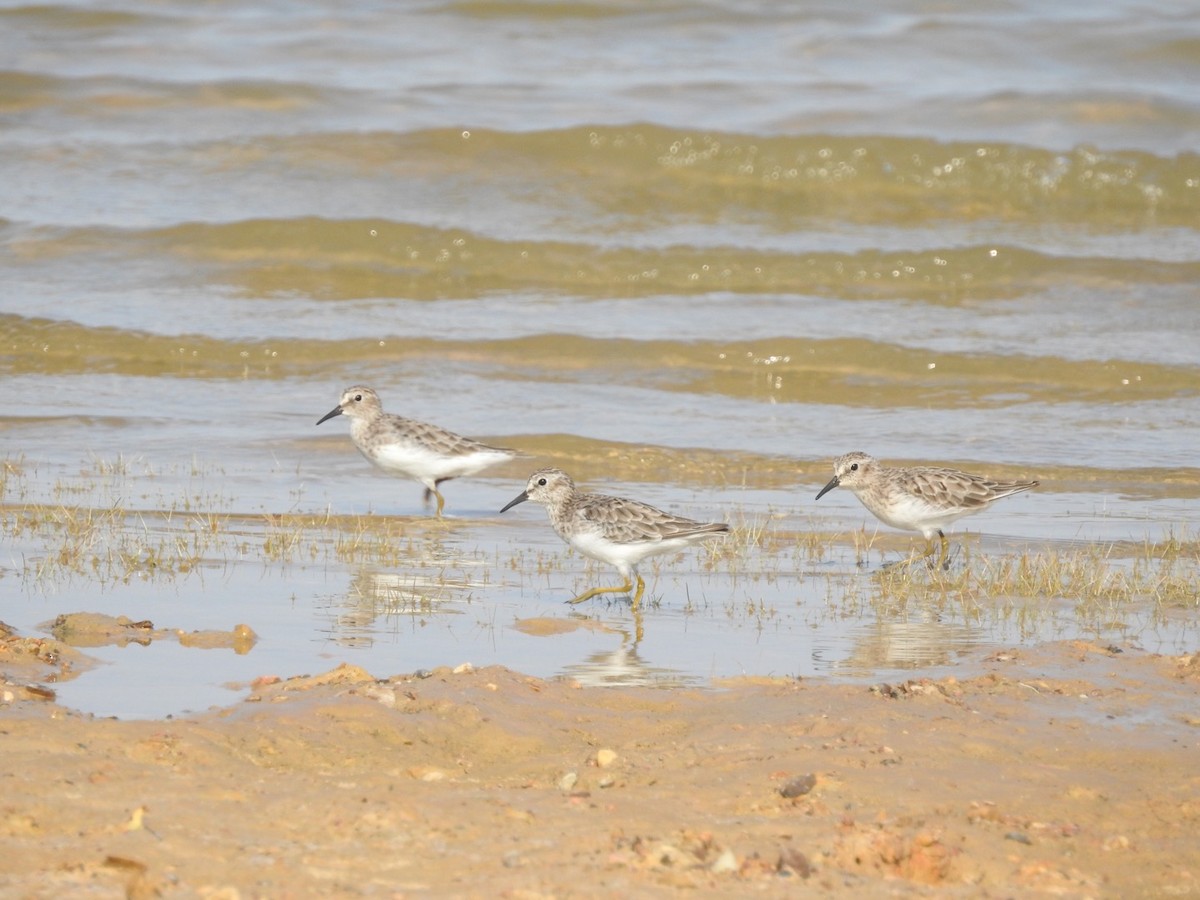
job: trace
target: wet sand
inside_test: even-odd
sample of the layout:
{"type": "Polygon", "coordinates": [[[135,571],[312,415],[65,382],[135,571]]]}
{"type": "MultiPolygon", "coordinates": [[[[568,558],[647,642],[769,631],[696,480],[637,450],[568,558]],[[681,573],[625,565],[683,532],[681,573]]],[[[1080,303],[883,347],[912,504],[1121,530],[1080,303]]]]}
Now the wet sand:
{"type": "Polygon", "coordinates": [[[351,666],[288,681],[260,678],[247,700],[227,709],[162,722],[97,719],[57,706],[49,678],[84,663],[78,652],[50,640],[7,637],[0,652],[6,682],[0,709],[5,782],[0,797],[0,894],[7,896],[178,897],[427,896],[503,897],[796,895],[800,891],[839,896],[1175,896],[1200,893],[1200,766],[1200,656],[1165,657],[1072,641],[969,660],[962,678],[868,685],[794,679],[737,681],[712,690],[592,689],[564,680],[538,680],[500,667],[380,678],[351,666]]]}

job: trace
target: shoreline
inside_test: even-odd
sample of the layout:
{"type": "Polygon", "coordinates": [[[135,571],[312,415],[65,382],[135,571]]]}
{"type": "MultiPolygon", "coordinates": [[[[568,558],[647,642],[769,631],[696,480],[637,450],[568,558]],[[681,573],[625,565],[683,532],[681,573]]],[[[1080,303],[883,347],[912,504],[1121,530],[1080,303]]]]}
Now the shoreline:
{"type": "Polygon", "coordinates": [[[0,893],[37,898],[88,889],[95,896],[461,896],[548,897],[676,893],[790,895],[801,889],[846,896],[1163,896],[1200,892],[1200,856],[1194,838],[1200,807],[1196,752],[1200,745],[1200,655],[1169,657],[1075,641],[991,654],[977,661],[985,674],[863,686],[820,679],[737,679],[713,689],[586,688],[568,679],[537,679],[501,667],[448,669],[383,679],[348,664],[311,678],[261,679],[245,701],[211,712],[160,721],[101,719],[70,711],[21,687],[53,664],[5,652],[6,687],[0,715],[7,766],[0,824],[9,851],[0,865],[0,893]]]}

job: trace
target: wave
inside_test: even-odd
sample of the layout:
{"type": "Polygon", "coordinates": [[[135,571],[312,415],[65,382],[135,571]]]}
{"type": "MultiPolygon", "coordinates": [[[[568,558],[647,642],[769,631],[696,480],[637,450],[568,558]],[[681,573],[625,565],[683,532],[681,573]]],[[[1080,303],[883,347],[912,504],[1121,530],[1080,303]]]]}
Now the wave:
{"type": "Polygon", "coordinates": [[[198,277],[247,297],[300,296],[328,300],[393,297],[409,300],[467,299],[514,291],[601,298],[724,293],[749,295],[787,293],[855,299],[890,299],[956,305],[982,298],[1004,298],[1081,283],[1097,289],[1122,285],[1185,286],[1200,281],[1200,261],[1053,254],[1000,243],[921,249],[866,249],[853,252],[759,250],[736,246],[613,247],[604,244],[562,240],[501,240],[465,231],[382,219],[331,220],[315,217],[237,221],[223,224],[190,223],[171,227],[133,230],[92,227],[69,229],[21,229],[9,224],[5,243],[15,259],[26,265],[54,264],[63,278],[77,259],[85,271],[99,259],[138,261],[140,278],[155,268],[162,283],[194,284],[198,277]]]}
{"type": "Polygon", "coordinates": [[[485,340],[381,335],[374,339],[294,339],[228,340],[197,334],[160,335],[127,328],[101,327],[0,313],[0,340],[10,354],[0,360],[0,371],[8,375],[110,374],[194,378],[317,378],[324,372],[384,369],[402,356],[408,366],[426,360],[430,367],[452,367],[533,385],[563,383],[621,385],[677,394],[846,406],[902,408],[917,402],[921,407],[960,408],[1014,407],[1026,404],[1119,404],[1195,397],[1200,389],[1194,366],[1138,363],[1136,390],[1114,376],[1114,366],[1044,355],[938,351],[904,347],[881,340],[780,337],[767,340],[643,340],[632,338],[597,338],[551,330],[522,337],[485,340]]]}

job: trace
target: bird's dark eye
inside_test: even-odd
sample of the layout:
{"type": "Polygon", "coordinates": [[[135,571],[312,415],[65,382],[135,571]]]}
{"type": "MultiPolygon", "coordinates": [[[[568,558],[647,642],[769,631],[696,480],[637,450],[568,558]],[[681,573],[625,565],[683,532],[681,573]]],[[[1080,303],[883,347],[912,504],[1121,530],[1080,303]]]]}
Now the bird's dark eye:
{"type": "Polygon", "coordinates": [[[544,478],[539,478],[537,482],[538,486],[546,486],[547,484],[547,479],[543,477],[544,478]]]}
{"type": "Polygon", "coordinates": [[[355,402],[361,402],[363,398],[363,394],[356,394],[353,398],[355,402]]]}
{"type": "Polygon", "coordinates": [[[859,463],[854,463],[849,467],[851,472],[852,471],[857,471],[859,467],[859,463]]]}

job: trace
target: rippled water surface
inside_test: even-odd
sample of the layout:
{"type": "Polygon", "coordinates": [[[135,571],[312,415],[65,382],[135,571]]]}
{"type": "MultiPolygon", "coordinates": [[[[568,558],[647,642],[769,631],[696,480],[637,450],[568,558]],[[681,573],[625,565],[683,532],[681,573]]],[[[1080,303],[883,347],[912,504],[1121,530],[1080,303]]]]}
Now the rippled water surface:
{"type": "Polygon", "coordinates": [[[31,635],[61,612],[104,611],[187,631],[249,623],[261,640],[247,655],[161,643],[90,649],[107,663],[60,688],[65,701],[105,714],[154,716],[230,701],[248,679],[356,663],[380,675],[469,661],[601,683],[705,684],[735,674],[879,676],[946,666],[978,649],[1081,636],[1173,653],[1196,648],[1195,595],[1152,592],[1195,573],[1200,463],[1200,10],[1192,3],[1012,3],[963,11],[898,0],[847,11],[841,4],[488,2],[183,4],[0,4],[0,503],[0,618],[31,635]],[[565,608],[561,601],[613,574],[568,552],[532,503],[498,515],[535,467],[558,464],[588,487],[735,525],[732,541],[651,563],[642,617],[618,599],[565,608]],[[922,574],[899,594],[878,571],[915,544],[879,524],[844,490],[813,501],[836,455],[855,448],[898,463],[945,463],[1042,484],[956,527],[955,573],[972,572],[972,590],[922,574]],[[313,425],[351,382],[375,385],[388,409],[521,450],[523,459],[445,487],[450,520],[433,523],[418,486],[374,471],[354,452],[342,420],[313,425]],[[1003,567],[1029,558],[1087,560],[1094,579],[1136,582],[1138,601],[1095,599],[1083,576],[1040,592],[1001,578],[1003,567]]]}

